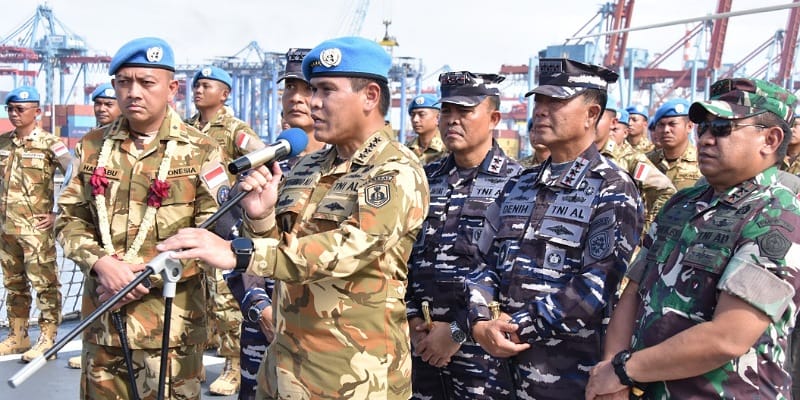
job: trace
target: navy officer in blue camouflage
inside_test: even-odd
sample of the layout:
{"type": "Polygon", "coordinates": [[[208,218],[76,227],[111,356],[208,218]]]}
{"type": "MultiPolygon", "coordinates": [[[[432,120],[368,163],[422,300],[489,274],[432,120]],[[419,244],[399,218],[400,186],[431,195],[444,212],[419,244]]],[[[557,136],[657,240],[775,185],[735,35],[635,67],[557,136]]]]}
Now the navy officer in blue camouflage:
{"type": "Polygon", "coordinates": [[[492,131],[501,119],[499,91],[495,85],[505,78],[492,74],[476,74],[466,71],[440,74],[442,98],[432,100],[441,106],[439,126],[448,156],[425,166],[431,194],[428,216],[418,237],[409,262],[409,288],[406,298],[412,346],[414,350],[412,361],[412,391],[415,399],[489,399],[508,398],[513,389],[507,369],[501,368],[501,361],[493,357],[467,336],[465,277],[478,265],[476,239],[482,229],[486,208],[498,196],[508,179],[522,169],[518,163],[506,155],[493,138],[492,131]],[[428,301],[431,324],[426,324],[421,305],[423,301],[428,301]]]}
{"type": "Polygon", "coordinates": [[[467,280],[473,338],[493,356],[510,358],[518,398],[553,399],[580,399],[589,377],[589,369],[601,360],[602,337],[614,297],[633,250],[638,244],[643,222],[643,208],[636,186],[627,173],[600,155],[593,143],[598,121],[604,112],[608,85],[616,81],[617,74],[604,68],[565,59],[541,59],[540,64],[540,85],[526,95],[534,95],[533,131],[552,152],[547,161],[509,180],[496,202],[488,207],[478,246],[484,263],[467,280]],[[499,319],[489,311],[492,301],[500,302],[499,319]]]}

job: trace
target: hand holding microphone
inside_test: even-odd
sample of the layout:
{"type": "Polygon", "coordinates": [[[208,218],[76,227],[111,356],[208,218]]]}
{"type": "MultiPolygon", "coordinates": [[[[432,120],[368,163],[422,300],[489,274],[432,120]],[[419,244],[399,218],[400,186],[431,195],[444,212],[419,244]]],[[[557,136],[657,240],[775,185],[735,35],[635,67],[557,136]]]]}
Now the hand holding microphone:
{"type": "Polygon", "coordinates": [[[281,132],[275,143],[268,145],[263,148],[249,153],[236,159],[228,165],[228,169],[233,175],[284,158],[291,158],[301,153],[306,147],[308,143],[308,138],[306,134],[302,129],[296,128],[291,128],[281,132]]]}

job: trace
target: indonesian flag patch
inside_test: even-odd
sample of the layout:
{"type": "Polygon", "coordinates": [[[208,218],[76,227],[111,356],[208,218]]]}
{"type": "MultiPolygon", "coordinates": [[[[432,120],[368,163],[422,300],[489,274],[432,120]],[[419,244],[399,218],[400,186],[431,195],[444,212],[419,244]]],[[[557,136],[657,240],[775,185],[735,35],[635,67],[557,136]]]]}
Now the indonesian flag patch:
{"type": "Polygon", "coordinates": [[[201,174],[201,177],[209,189],[214,189],[220,185],[228,183],[228,178],[223,167],[221,163],[216,163],[216,166],[209,170],[201,174]]]}
{"type": "Polygon", "coordinates": [[[62,156],[66,154],[68,154],[69,151],[67,147],[64,143],[59,140],[59,141],[53,144],[50,149],[55,154],[56,158],[60,158],[62,156]]]}
{"type": "Polygon", "coordinates": [[[643,182],[651,171],[651,167],[645,163],[640,162],[636,165],[633,177],[636,181],[643,182]]]}
{"type": "Polygon", "coordinates": [[[236,146],[240,149],[247,149],[247,144],[248,144],[250,140],[250,136],[246,133],[242,131],[241,131],[237,133],[236,140],[236,146]]]}

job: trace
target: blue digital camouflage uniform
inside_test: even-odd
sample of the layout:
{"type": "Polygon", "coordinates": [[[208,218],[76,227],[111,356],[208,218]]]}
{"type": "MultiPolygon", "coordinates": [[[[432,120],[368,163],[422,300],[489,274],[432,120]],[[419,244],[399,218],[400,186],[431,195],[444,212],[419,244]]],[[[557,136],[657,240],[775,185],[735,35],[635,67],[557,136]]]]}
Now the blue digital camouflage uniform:
{"type": "Polygon", "coordinates": [[[496,202],[489,207],[479,245],[484,264],[467,280],[470,299],[470,323],[490,319],[489,301],[499,300],[503,312],[508,313],[519,326],[517,333],[522,341],[532,344],[530,348],[513,358],[520,378],[517,382],[517,395],[521,398],[550,399],[582,399],[590,368],[601,360],[602,336],[610,313],[613,296],[627,268],[631,253],[638,244],[643,220],[643,209],[636,186],[628,175],[602,157],[593,144],[574,161],[556,167],[549,161],[510,180],[496,202]]]}
{"type": "Polygon", "coordinates": [[[682,331],[712,319],[720,290],[743,300],[771,318],[771,324],[748,352],[703,375],[676,381],[650,383],[646,388],[646,399],[730,398],[790,399],[791,378],[784,368],[787,355],[787,340],[795,322],[800,244],[800,217],[799,204],[793,192],[778,182],[777,168],[771,167],[758,175],[735,186],[715,198],[711,187],[702,185],[681,191],[668,202],[646,238],[629,274],[630,279],[639,283],[641,304],[637,314],[632,349],[637,350],[656,345],[682,331]]]}
{"type": "MultiPolygon", "coordinates": [[[[408,317],[423,317],[420,306],[426,299],[430,304],[432,320],[450,323],[456,321],[464,332],[468,332],[466,294],[464,290],[466,276],[478,266],[477,239],[481,232],[487,206],[497,198],[509,178],[519,173],[520,167],[513,159],[506,156],[495,141],[481,164],[467,173],[458,168],[452,155],[425,166],[431,193],[429,212],[409,260],[409,289],[406,296],[408,317]]],[[[449,364],[442,368],[433,367],[415,354],[412,358],[412,380],[413,398],[422,399],[494,399],[507,397],[512,389],[511,379],[501,365],[504,361],[492,357],[475,342],[468,339],[452,357],[449,364]],[[441,373],[448,387],[442,387],[442,380],[433,378],[441,373]]]]}

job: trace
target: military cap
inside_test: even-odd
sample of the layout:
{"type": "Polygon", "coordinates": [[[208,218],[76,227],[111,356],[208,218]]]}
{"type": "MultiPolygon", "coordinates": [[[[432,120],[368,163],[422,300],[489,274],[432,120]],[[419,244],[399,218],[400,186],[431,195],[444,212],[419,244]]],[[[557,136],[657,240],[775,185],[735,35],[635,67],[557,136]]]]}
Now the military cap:
{"type": "Polygon", "coordinates": [[[5,100],[5,104],[12,102],[18,103],[31,102],[40,102],[40,97],[38,91],[34,87],[30,86],[21,86],[14,89],[6,95],[5,100]]]}
{"type": "Polygon", "coordinates": [[[206,66],[201,69],[195,72],[192,82],[192,86],[194,86],[198,80],[203,79],[215,80],[224,83],[230,89],[232,88],[233,82],[231,75],[223,69],[215,66],[206,66]]]}
{"type": "Polygon", "coordinates": [[[416,96],[409,104],[408,109],[409,115],[414,109],[429,108],[439,110],[442,108],[436,96],[431,94],[423,94],[416,96]]]}
{"type": "Polygon", "coordinates": [[[98,98],[103,98],[116,99],[116,95],[115,90],[110,83],[104,83],[97,86],[91,94],[90,97],[92,101],[98,98]]]}
{"type": "Polygon", "coordinates": [[[616,82],[619,74],[600,66],[587,64],[564,58],[542,58],[539,63],[539,86],[525,94],[525,98],[535,93],[561,99],[569,99],[581,93],[587,89],[595,89],[607,91],[608,85],[616,82]]]}
{"type": "Polygon", "coordinates": [[[378,43],[364,38],[351,36],[327,40],[318,45],[305,56],[302,63],[302,69],[304,77],[308,81],[315,77],[345,77],[368,78],[388,83],[388,74],[392,63],[391,56],[378,43]]]}
{"type": "Polygon", "coordinates": [[[628,111],[626,110],[618,110],[617,113],[618,122],[623,124],[625,125],[629,125],[630,115],[628,111]]]}
{"type": "Polygon", "coordinates": [[[495,86],[488,86],[502,82],[506,77],[495,74],[474,73],[467,71],[460,71],[456,72],[448,72],[440,74],[439,79],[442,97],[438,103],[450,103],[465,106],[475,106],[481,103],[486,96],[499,96],[501,91],[495,86]]]}
{"type": "Polygon", "coordinates": [[[302,63],[307,54],[311,51],[311,49],[305,48],[290,48],[286,54],[286,66],[284,71],[276,82],[280,82],[286,79],[292,78],[293,79],[299,79],[307,82],[303,74],[302,63]]]}
{"type": "Polygon", "coordinates": [[[712,84],[709,93],[710,100],[694,102],[689,110],[689,117],[694,122],[704,121],[707,113],[723,119],[740,119],[770,111],[791,125],[795,115],[794,110],[798,98],[792,93],[773,83],[758,79],[735,78],[737,79],[723,79],[712,84]]]}
{"type": "Polygon", "coordinates": [[[681,98],[675,98],[667,101],[658,108],[649,124],[649,128],[653,130],[660,119],[667,117],[684,116],[688,115],[690,103],[686,100],[681,98]]]}
{"type": "Polygon", "coordinates": [[[638,105],[632,105],[628,106],[625,110],[630,114],[636,114],[644,116],[646,120],[649,119],[649,115],[647,107],[640,105],[636,104],[638,105]]]}
{"type": "Polygon", "coordinates": [[[171,71],[175,71],[175,67],[174,54],[172,48],[163,40],[159,38],[149,37],[145,37],[132,40],[121,47],[114,56],[111,61],[109,67],[109,75],[113,75],[122,67],[129,66],[165,69],[171,71]]]}

